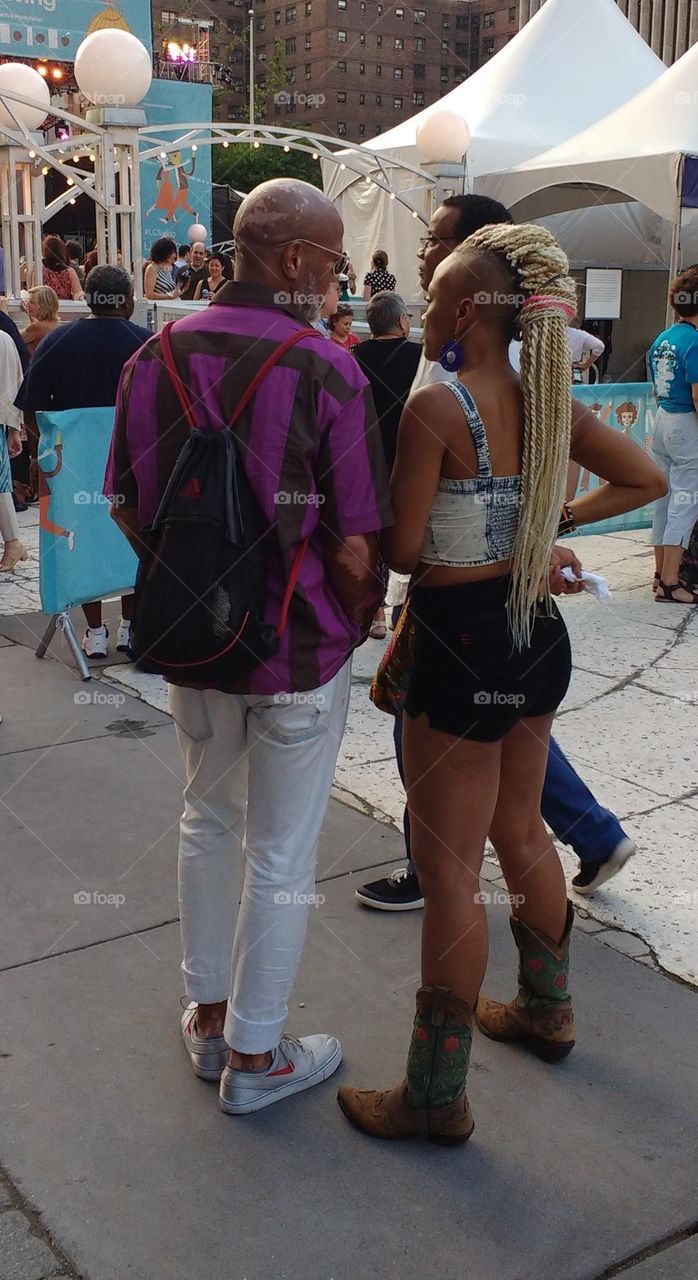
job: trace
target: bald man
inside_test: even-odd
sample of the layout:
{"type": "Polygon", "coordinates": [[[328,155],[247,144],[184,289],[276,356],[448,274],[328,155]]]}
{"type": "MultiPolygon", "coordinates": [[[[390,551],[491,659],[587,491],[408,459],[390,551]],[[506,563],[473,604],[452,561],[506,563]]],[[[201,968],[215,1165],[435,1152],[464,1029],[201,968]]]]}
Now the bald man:
{"type": "MultiPolygon", "coordinates": [[[[386,472],[369,384],[350,354],[313,332],[285,352],[233,427],[248,480],[266,528],[266,622],[277,625],[291,564],[301,539],[310,538],[277,654],[229,690],[170,685],[170,701],[186,771],[185,806],[180,828],[179,877],[184,984],[190,1003],[182,1019],[182,1034],[197,1076],[220,1081],[220,1105],[227,1114],[249,1113],[328,1078],[341,1062],[341,1045],[328,1033],[296,1038],[284,1034],[288,1002],[303,949],[309,906],[313,904],[316,852],[350,697],[350,654],[366,634],[383,589],[376,571],[378,532],[391,523],[386,472]]],[[[242,204],[235,220],[236,280],[220,288],[206,311],[177,321],[171,331],[174,358],[187,384],[195,391],[199,425],[219,430],[230,419],[243,389],[284,340],[316,319],[329,288],[346,266],[341,218],[327,199],[310,184],[284,179],[263,183],[242,204]]],[[[188,432],[154,338],[127,368],[123,381],[105,490],[113,499],[112,514],[139,552],[139,529],[151,521],[188,432]]]]}

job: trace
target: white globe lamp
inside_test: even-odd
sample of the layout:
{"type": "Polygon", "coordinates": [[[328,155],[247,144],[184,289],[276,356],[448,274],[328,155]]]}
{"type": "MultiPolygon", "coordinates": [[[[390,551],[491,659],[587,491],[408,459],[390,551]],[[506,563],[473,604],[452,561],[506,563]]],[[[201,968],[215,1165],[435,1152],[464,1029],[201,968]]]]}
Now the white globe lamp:
{"type": "Polygon", "coordinates": [[[96,107],[132,108],[137,106],[148,92],[152,79],[151,59],[147,49],[132,33],[117,29],[100,29],[87,36],[80,45],[75,56],[75,77],[81,92],[96,107]]]}
{"type": "Polygon", "coordinates": [[[0,127],[17,130],[17,119],[21,121],[28,130],[37,130],[50,111],[50,93],[46,80],[34,69],[22,63],[5,63],[0,66],[0,127]],[[42,104],[38,107],[28,106],[8,99],[7,104],[1,100],[4,90],[30,98],[42,104]]]}
{"type": "Polygon", "coordinates": [[[454,111],[445,109],[433,111],[426,115],[417,128],[416,139],[417,148],[423,161],[430,164],[444,163],[453,164],[461,163],[469,145],[471,134],[466,120],[454,111]]]}
{"type": "Polygon", "coordinates": [[[206,227],[201,224],[193,224],[188,231],[188,239],[191,244],[199,242],[206,243],[208,233],[206,227]]]}

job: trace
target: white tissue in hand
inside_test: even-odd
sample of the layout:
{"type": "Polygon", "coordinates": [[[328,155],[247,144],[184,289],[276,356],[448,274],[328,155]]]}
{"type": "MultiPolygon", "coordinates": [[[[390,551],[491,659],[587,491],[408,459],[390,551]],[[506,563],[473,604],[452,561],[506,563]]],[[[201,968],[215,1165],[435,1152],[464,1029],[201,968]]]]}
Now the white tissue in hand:
{"type": "Polygon", "coordinates": [[[571,583],[578,582],[581,578],[583,589],[591,594],[601,603],[607,603],[611,598],[611,593],[606,579],[602,576],[582,569],[581,575],[577,577],[571,567],[566,566],[560,571],[565,580],[571,583]]]}

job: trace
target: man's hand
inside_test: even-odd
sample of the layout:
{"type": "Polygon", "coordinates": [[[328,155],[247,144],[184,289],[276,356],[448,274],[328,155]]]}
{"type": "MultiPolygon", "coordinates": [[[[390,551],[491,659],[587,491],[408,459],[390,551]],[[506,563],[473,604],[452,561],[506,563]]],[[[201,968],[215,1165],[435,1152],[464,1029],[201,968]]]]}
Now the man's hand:
{"type": "Polygon", "coordinates": [[[22,439],[19,429],[12,428],[8,431],[7,438],[8,451],[10,459],[19,455],[22,451],[22,439]]]}
{"type": "Polygon", "coordinates": [[[555,595],[566,594],[577,594],[584,589],[581,580],[574,583],[568,582],[561,574],[561,570],[565,567],[571,568],[577,578],[582,574],[582,564],[572,550],[566,546],[556,544],[552,549],[549,576],[549,586],[551,593],[555,595]]]}

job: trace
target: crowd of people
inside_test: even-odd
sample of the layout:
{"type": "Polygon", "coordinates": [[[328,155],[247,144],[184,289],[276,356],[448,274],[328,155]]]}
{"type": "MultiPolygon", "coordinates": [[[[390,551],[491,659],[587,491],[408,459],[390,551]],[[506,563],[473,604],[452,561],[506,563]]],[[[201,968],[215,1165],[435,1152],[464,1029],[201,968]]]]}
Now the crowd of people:
{"type": "MultiPolygon", "coordinates": [[[[570,350],[578,297],[565,255],[547,229],[514,223],[504,206],[483,197],[451,197],[436,211],[419,252],[420,279],[427,299],[422,345],[410,341],[410,317],[381,250],[363,282],[371,338],[360,342],[352,332],[354,277],[338,211],[316,188],[283,178],[262,185],[244,200],[236,216],[234,278],[229,258],[164,237],[153,244],[144,279],[145,296],[210,302],[153,336],[132,323],[133,283],[120,267],[95,266],[81,283],[75,258],[56,268],[57,250],[44,263],[73,298],[79,285],[92,316],[45,332],[32,358],[8,316],[0,316],[7,454],[18,452],[20,415],[35,458],[37,411],[116,404],[115,424],[104,487],[115,520],[142,563],[134,598],[124,598],[117,647],[134,651],[144,668],[164,670],[186,776],[179,849],[182,969],[188,1002],[180,1028],[195,1074],[218,1083],[222,1111],[237,1116],[258,1110],[328,1078],[341,1062],[341,1043],[329,1032],[297,1038],[285,1028],[313,896],[317,847],[348,709],[352,652],[371,635],[386,636],[386,579],[393,634],[372,686],[373,702],[393,716],[396,757],[406,791],[406,867],[356,891],[361,905],[386,910],[422,909],[421,981],[404,1076],[391,1090],[339,1088],[339,1106],[352,1124],[377,1138],[420,1137],[444,1144],[466,1142],[474,1126],[466,1085],[474,1025],[494,1040],[522,1043],[546,1063],[560,1060],[575,1046],[568,954],[573,913],[551,831],[580,855],[574,889],[589,894],[620,870],[636,848],[614,815],[600,805],[550,735],[571,674],[571,643],[553,596],[581,591],[580,562],[564,536],[577,528],[656,502],[657,600],[693,603],[678,574],[692,525],[674,493],[693,480],[698,372],[698,275],[675,282],[678,324],[659,337],[651,355],[660,407],[654,459],[572,395],[573,368],[594,356],[570,350]],[[197,653],[197,635],[188,634],[188,673],[140,631],[164,566],[186,591],[210,578],[218,648],[197,653]],[[487,956],[487,921],[478,880],[487,837],[495,847],[510,896],[512,931],[520,957],[517,995],[506,1004],[481,994],[487,956]],[[211,475],[192,471],[192,386],[196,385],[196,424],[210,440],[222,430],[236,497],[256,513],[208,562],[193,539],[229,527],[216,517],[211,475]],[[604,482],[566,500],[570,462],[604,482]],[[154,557],[153,532],[166,517],[173,534],[154,557]]],[[[85,605],[87,654],[102,657],[108,643],[99,601],[85,605]]],[[[45,281],[31,291],[32,323],[53,324],[53,296],[67,297],[45,281]]],[[[16,563],[24,548],[7,534],[8,503],[1,503],[5,552],[16,563]]],[[[0,499],[8,492],[0,456],[0,499]]]]}

